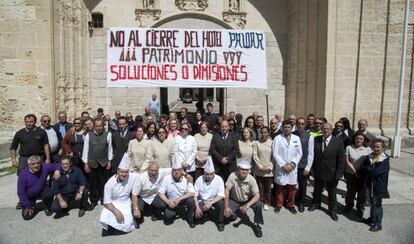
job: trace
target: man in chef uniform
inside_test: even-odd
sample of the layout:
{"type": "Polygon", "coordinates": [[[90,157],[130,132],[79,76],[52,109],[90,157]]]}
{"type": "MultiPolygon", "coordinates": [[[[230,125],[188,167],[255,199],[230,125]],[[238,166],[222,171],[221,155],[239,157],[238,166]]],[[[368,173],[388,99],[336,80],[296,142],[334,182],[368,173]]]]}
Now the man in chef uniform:
{"type": "Polygon", "coordinates": [[[131,193],[136,180],[138,179],[138,174],[134,173],[129,173],[128,155],[125,153],[117,169],[117,173],[110,178],[105,185],[104,190],[104,207],[102,210],[100,218],[100,222],[103,228],[102,232],[102,236],[125,234],[135,229],[134,219],[132,214],[131,203],[131,193]]]}
{"type": "Polygon", "coordinates": [[[211,156],[207,157],[207,162],[204,168],[204,175],[197,179],[194,186],[195,190],[195,203],[196,201],[195,210],[195,218],[200,219],[206,214],[210,214],[214,218],[217,228],[220,232],[224,231],[224,199],[225,195],[224,190],[224,183],[223,179],[219,176],[215,174],[215,170],[213,162],[211,156]]]}
{"type": "Polygon", "coordinates": [[[292,125],[290,121],[285,121],[283,127],[283,133],[275,137],[273,142],[272,149],[273,155],[275,162],[275,168],[274,181],[276,184],[276,204],[277,202],[274,212],[279,213],[283,205],[283,188],[287,187],[288,202],[286,207],[292,214],[296,214],[297,212],[294,206],[294,201],[296,192],[297,178],[297,171],[298,165],[302,156],[302,150],[300,138],[297,136],[292,134],[292,125]]]}

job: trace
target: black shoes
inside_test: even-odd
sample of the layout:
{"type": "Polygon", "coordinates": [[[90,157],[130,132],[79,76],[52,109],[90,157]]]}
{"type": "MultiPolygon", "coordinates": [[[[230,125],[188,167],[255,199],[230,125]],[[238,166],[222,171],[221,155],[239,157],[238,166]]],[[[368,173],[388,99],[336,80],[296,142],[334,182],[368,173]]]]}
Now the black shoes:
{"type": "Polygon", "coordinates": [[[218,225],[217,223],[217,229],[219,232],[223,232],[224,230],[224,224],[223,223],[219,223],[218,225]]]}
{"type": "Polygon", "coordinates": [[[85,214],[85,210],[84,209],[80,209],[78,213],[78,217],[83,217],[85,214]]]}
{"type": "Polygon", "coordinates": [[[362,219],[363,217],[363,210],[358,209],[356,214],[358,218],[362,219]]]}
{"type": "Polygon", "coordinates": [[[278,214],[279,213],[280,213],[281,208],[279,207],[275,207],[274,210],[274,212],[278,214]]]}
{"type": "Polygon", "coordinates": [[[380,225],[373,225],[369,230],[369,231],[374,232],[380,231],[382,228],[380,225]]]}
{"type": "Polygon", "coordinates": [[[331,213],[330,216],[332,220],[337,221],[338,221],[338,217],[336,213],[331,213]]]}
{"type": "Polygon", "coordinates": [[[151,220],[153,221],[157,221],[158,219],[155,215],[151,215],[151,220]]]}
{"type": "Polygon", "coordinates": [[[53,213],[50,209],[46,208],[45,207],[44,211],[46,215],[46,216],[50,216],[54,214],[53,213]]]}
{"type": "Polygon", "coordinates": [[[256,224],[252,226],[255,236],[259,238],[262,237],[262,231],[260,226],[258,225],[260,224],[256,224]]]}
{"type": "Polygon", "coordinates": [[[190,227],[191,228],[195,228],[196,226],[194,222],[195,221],[189,221],[188,223],[190,227]]]}
{"type": "Polygon", "coordinates": [[[304,212],[304,205],[303,204],[299,204],[298,207],[298,211],[300,212],[304,212]]]}
{"type": "Polygon", "coordinates": [[[297,213],[297,209],[296,211],[295,207],[288,207],[290,208],[286,208],[294,215],[298,214],[297,213]]]}
{"type": "Polygon", "coordinates": [[[313,210],[319,209],[320,206],[317,204],[312,204],[308,209],[308,211],[315,211],[313,210]]]}
{"type": "Polygon", "coordinates": [[[351,212],[352,211],[352,207],[346,207],[342,210],[342,214],[346,215],[347,214],[351,212]]]}
{"type": "Polygon", "coordinates": [[[91,211],[97,206],[97,202],[91,202],[90,206],[89,207],[90,212],[91,211]]]}

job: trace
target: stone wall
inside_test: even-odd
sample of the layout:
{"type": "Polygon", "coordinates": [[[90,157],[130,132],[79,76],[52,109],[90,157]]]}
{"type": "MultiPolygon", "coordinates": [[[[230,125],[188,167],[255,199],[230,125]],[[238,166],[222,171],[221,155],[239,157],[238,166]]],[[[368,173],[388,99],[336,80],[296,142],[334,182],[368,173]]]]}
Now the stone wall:
{"type": "MultiPolygon", "coordinates": [[[[360,118],[368,119],[371,129],[388,136],[393,134],[396,120],[397,102],[399,90],[400,69],[403,31],[404,7],[405,0],[359,1],[337,1],[329,1],[329,22],[327,76],[326,116],[332,120],[345,116],[349,117],[355,126],[360,118]]],[[[412,129],[413,123],[413,75],[412,71],[413,63],[412,57],[413,51],[413,29],[411,24],[408,34],[405,81],[402,123],[402,133],[408,133],[407,127],[412,129]]],[[[411,5],[411,23],[414,9],[411,5]]]]}
{"type": "Polygon", "coordinates": [[[325,116],[325,104],[324,104],[326,93],[325,89],[326,77],[327,14],[328,0],[296,0],[294,1],[288,1],[288,28],[289,32],[288,41],[287,70],[286,99],[286,115],[293,113],[301,116],[305,116],[309,113],[314,113],[318,116],[325,116]]]}
{"type": "Polygon", "coordinates": [[[1,0],[0,5],[0,122],[1,132],[6,136],[8,132],[13,130],[23,125],[23,117],[28,113],[33,113],[39,116],[46,113],[54,114],[52,102],[54,95],[51,72],[51,29],[50,16],[51,6],[50,1],[36,0],[1,0]]]}

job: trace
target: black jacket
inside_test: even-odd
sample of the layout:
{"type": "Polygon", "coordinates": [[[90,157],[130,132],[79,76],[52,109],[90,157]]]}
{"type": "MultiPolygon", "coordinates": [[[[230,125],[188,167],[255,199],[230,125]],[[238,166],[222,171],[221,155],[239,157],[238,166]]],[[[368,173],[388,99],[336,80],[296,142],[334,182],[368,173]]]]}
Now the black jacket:
{"type": "Polygon", "coordinates": [[[390,196],[388,190],[388,180],[390,168],[389,158],[384,152],[379,161],[373,165],[371,165],[372,158],[373,154],[370,155],[366,158],[361,167],[361,173],[366,179],[366,185],[370,192],[370,197],[377,196],[384,198],[389,198],[390,196]]]}
{"type": "Polygon", "coordinates": [[[76,166],[72,166],[68,173],[65,174],[61,168],[60,173],[61,174],[58,180],[56,181],[52,181],[52,190],[54,194],[54,195],[63,194],[61,195],[71,196],[75,195],[77,191],[78,191],[80,186],[86,186],[87,181],[81,170],[77,167],[76,166]]]}
{"type": "Polygon", "coordinates": [[[343,175],[345,167],[345,162],[344,147],[342,141],[334,136],[332,136],[328,145],[326,149],[322,153],[323,136],[317,136],[314,140],[314,161],[312,167],[315,178],[325,181],[339,180],[343,175]]]}

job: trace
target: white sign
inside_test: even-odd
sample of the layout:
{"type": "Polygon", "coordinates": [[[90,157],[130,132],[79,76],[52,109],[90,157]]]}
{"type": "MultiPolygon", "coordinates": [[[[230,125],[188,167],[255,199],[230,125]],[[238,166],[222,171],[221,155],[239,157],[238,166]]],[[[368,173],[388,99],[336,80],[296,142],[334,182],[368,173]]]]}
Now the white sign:
{"type": "Polygon", "coordinates": [[[107,87],[223,87],[256,88],[267,89],[265,35],[262,31],[239,30],[164,29],[136,28],[109,28],[107,35],[107,87]]]}

